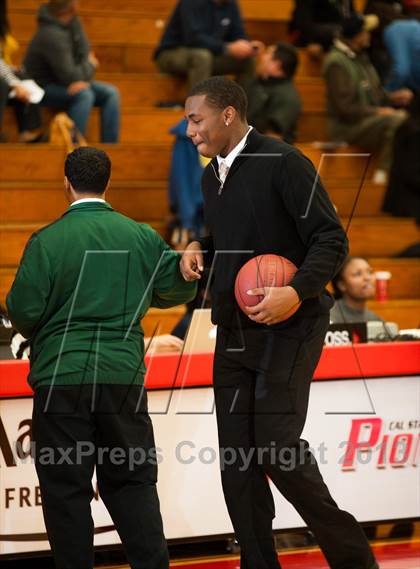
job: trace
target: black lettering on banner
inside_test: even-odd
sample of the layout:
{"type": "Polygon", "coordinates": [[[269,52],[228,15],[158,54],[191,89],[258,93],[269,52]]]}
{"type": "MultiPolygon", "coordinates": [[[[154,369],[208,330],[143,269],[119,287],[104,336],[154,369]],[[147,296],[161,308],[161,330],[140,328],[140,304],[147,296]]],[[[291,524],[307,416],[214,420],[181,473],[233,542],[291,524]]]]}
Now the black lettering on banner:
{"type": "Polygon", "coordinates": [[[31,504],[29,500],[30,493],[30,489],[27,487],[22,487],[20,488],[19,497],[19,506],[22,507],[25,505],[31,508],[31,504]]]}
{"type": "Polygon", "coordinates": [[[0,417],[0,447],[7,467],[11,467],[16,466],[16,462],[13,454],[12,449],[7,436],[7,435],[2,421],[0,417]]]}
{"type": "Polygon", "coordinates": [[[35,506],[42,506],[42,502],[41,495],[40,486],[36,486],[35,489],[35,506]]]}
{"type": "Polygon", "coordinates": [[[24,459],[31,455],[32,425],[32,419],[27,419],[20,422],[19,427],[19,431],[23,426],[28,428],[22,433],[20,435],[17,440],[16,445],[16,451],[17,455],[20,459],[24,459]],[[27,439],[27,445],[25,450],[25,439],[27,439]]]}

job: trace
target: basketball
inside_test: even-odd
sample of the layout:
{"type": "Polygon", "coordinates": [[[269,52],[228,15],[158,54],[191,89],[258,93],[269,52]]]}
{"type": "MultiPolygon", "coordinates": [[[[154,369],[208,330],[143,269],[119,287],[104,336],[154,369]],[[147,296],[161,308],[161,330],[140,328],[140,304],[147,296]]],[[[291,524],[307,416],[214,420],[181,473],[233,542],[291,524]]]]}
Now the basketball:
{"type": "MultiPolygon", "coordinates": [[[[235,298],[242,311],[246,313],[245,307],[255,306],[264,299],[264,295],[251,296],[247,294],[247,291],[255,288],[266,287],[282,287],[289,284],[298,269],[291,261],[284,257],[272,254],[260,255],[251,259],[240,268],[235,281],[235,298]]],[[[300,306],[300,302],[282,316],[282,322],[294,314],[300,306]]]]}

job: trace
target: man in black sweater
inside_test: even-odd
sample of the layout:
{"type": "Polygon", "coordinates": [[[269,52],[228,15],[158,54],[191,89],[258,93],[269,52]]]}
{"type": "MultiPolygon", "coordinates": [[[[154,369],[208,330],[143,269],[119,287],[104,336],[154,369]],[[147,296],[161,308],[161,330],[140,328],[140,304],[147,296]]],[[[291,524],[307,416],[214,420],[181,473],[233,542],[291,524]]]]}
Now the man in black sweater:
{"type": "Polygon", "coordinates": [[[248,39],[238,5],[236,0],[179,0],[170,18],[154,55],[157,65],[161,72],[179,75],[188,75],[189,87],[215,74],[234,74],[244,86],[255,74],[254,56],[263,44],[259,42],[252,42],[248,39]]]}
{"type": "Polygon", "coordinates": [[[310,382],[322,351],[332,300],[325,287],[343,262],[348,250],[347,239],[326,192],[322,186],[310,161],[296,149],[283,142],[261,135],[246,123],[246,95],[235,82],[215,76],[199,84],[191,91],[186,103],[186,114],[189,123],[187,132],[202,155],[213,158],[203,174],[204,213],[210,236],[201,242],[191,242],[183,256],[181,270],[186,280],[200,279],[204,264],[203,252],[212,257],[212,319],[219,326],[214,364],[214,385],[220,447],[238,459],[221,464],[223,488],[228,509],[241,550],[241,569],[279,569],[279,564],[272,534],[274,506],[267,475],[282,493],[295,507],[314,534],[331,567],[335,569],[377,569],[377,564],[364,534],[352,515],[338,508],[323,480],[307,442],[300,439],[307,412],[310,382]],[[270,253],[285,256],[300,268],[288,287],[253,289],[253,293],[264,294],[264,299],[245,315],[239,310],[234,297],[234,281],[239,268],[251,257],[270,253]],[[281,323],[282,315],[301,300],[302,304],[294,316],[281,323]],[[244,454],[253,458],[247,468],[241,458],[244,454]]]}

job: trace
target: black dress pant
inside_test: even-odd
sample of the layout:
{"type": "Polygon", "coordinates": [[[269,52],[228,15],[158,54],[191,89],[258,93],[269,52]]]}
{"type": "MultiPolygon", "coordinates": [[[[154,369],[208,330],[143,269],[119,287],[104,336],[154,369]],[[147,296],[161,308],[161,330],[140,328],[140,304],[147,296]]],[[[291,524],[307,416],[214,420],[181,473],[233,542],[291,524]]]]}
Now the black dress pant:
{"type": "Polygon", "coordinates": [[[327,314],[316,318],[297,318],[289,327],[279,330],[266,327],[255,329],[236,330],[219,328],[214,365],[214,383],[220,450],[223,491],[236,536],[241,548],[241,569],[279,569],[279,565],[272,533],[272,520],[275,514],[273,498],[269,486],[267,475],[283,495],[296,509],[315,536],[330,566],[334,569],[375,569],[377,564],[363,531],[352,515],[338,508],[326,486],[307,442],[300,438],[306,418],[311,379],[321,353],[329,319],[327,314]]]}
{"type": "Polygon", "coordinates": [[[42,120],[39,105],[36,105],[20,101],[15,98],[11,99],[8,98],[10,88],[4,79],[0,78],[0,132],[1,130],[5,107],[8,104],[14,107],[19,132],[30,131],[35,130],[40,128],[42,124],[42,120]]]}
{"type": "Polygon", "coordinates": [[[110,514],[121,539],[130,566],[134,569],[168,569],[169,563],[167,548],[164,536],[156,487],[157,477],[156,452],[152,424],[148,414],[146,393],[142,386],[108,385],[56,386],[51,390],[47,387],[39,387],[35,392],[33,414],[33,439],[35,443],[35,463],[40,485],[45,523],[57,569],[93,569],[93,541],[94,529],[90,505],[94,494],[91,481],[95,466],[99,492],[110,514]]]}

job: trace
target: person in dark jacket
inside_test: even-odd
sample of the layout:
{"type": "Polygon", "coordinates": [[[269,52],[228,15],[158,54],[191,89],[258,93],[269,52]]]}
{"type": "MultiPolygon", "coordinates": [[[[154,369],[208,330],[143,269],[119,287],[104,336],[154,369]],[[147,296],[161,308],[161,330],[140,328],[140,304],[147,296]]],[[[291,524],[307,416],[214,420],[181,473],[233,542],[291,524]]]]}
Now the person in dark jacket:
{"type": "Polygon", "coordinates": [[[158,67],[164,73],[187,75],[190,87],[196,83],[214,74],[234,74],[239,82],[246,84],[255,74],[254,56],[260,47],[260,43],[249,41],[236,0],[179,0],[171,17],[168,22],[154,56],[158,67]]]}
{"type": "Polygon", "coordinates": [[[389,72],[390,62],[390,56],[384,44],[383,38],[385,29],[394,21],[404,17],[403,12],[402,0],[367,0],[364,9],[364,14],[372,14],[377,16],[379,21],[378,27],[371,32],[371,41],[368,50],[369,56],[380,77],[382,82],[386,82],[385,81],[389,72]]]}
{"type": "Polygon", "coordinates": [[[35,233],[27,244],[13,284],[6,301],[9,316],[14,328],[30,341],[30,372],[28,380],[34,390],[32,434],[35,445],[35,464],[40,483],[45,524],[57,568],[78,569],[93,569],[93,523],[89,506],[93,497],[92,478],[95,466],[100,494],[115,524],[131,567],[150,569],[168,569],[169,563],[156,489],[157,466],[152,424],[147,409],[147,398],[144,388],[144,341],[140,322],[150,306],[165,308],[190,301],[196,295],[196,287],[184,282],[179,269],[180,258],[151,227],[136,222],[116,212],[105,200],[112,164],[104,151],[84,146],[68,155],[65,165],[65,194],[70,206],[61,218],[35,233]],[[68,460],[60,461],[61,452],[65,452],[68,460]]]}
{"type": "Polygon", "coordinates": [[[45,94],[42,103],[45,106],[58,108],[66,111],[73,120],[78,130],[85,136],[89,116],[93,107],[98,105],[101,115],[101,141],[105,143],[117,143],[119,138],[120,104],[118,90],[113,85],[93,80],[95,71],[99,63],[94,54],[90,49],[89,43],[77,14],[77,0],[51,0],[46,4],[41,6],[38,13],[38,29],[30,43],[24,61],[24,67],[31,77],[44,88],[45,94]]]}
{"type": "Polygon", "coordinates": [[[417,93],[409,108],[409,116],[401,125],[395,133],[393,149],[393,154],[388,187],[384,199],[382,210],[395,216],[412,217],[420,224],[420,93],[417,93]]]}
{"type": "Polygon", "coordinates": [[[331,46],[335,38],[340,34],[342,18],[349,17],[354,11],[353,0],[296,0],[294,9],[289,27],[291,39],[296,45],[302,47],[307,46],[311,55],[318,56],[327,51],[331,46]]]}
{"type": "Polygon", "coordinates": [[[300,96],[293,82],[293,78],[298,64],[297,50],[290,44],[280,42],[277,44],[269,47],[261,54],[257,66],[257,78],[247,87],[248,105],[248,122],[254,126],[262,133],[281,137],[290,144],[295,141],[297,124],[302,107],[300,96]]]}
{"type": "Polygon", "coordinates": [[[212,322],[218,325],[213,374],[220,449],[229,449],[234,458],[222,464],[222,482],[225,498],[236,536],[241,548],[241,566],[262,569],[280,569],[272,532],[274,508],[269,479],[296,508],[314,534],[331,568],[379,569],[362,530],[352,515],[338,508],[326,486],[307,442],[300,438],[306,417],[311,378],[322,352],[332,300],[325,288],[346,257],[348,245],[345,233],[311,162],[295,148],[281,141],[262,135],[248,125],[246,118],[247,96],[237,83],[215,76],[193,88],[186,102],[185,112],[189,122],[188,133],[201,154],[212,158],[203,175],[204,214],[209,233],[207,238],[190,244],[183,255],[181,269],[186,281],[201,279],[205,259],[209,263],[213,251],[211,295],[212,299],[212,322]],[[263,300],[243,313],[236,302],[234,294],[235,278],[242,265],[252,257],[268,253],[285,256],[299,268],[288,286],[250,289],[247,294],[263,296],[263,300]],[[290,319],[283,321],[283,315],[301,301],[301,306],[290,319]],[[243,464],[240,451],[248,453],[249,464],[243,464]],[[203,251],[208,251],[210,258],[203,257],[203,251]]]}

